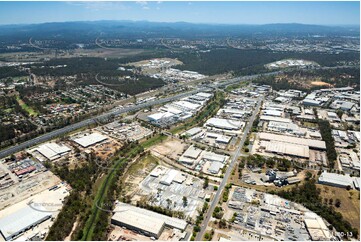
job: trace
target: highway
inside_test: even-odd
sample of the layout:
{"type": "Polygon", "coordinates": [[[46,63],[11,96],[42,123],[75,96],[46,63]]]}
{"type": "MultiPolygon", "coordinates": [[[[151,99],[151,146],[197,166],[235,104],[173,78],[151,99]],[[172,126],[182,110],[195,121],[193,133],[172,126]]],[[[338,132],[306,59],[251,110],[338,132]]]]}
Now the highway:
{"type": "Polygon", "coordinates": [[[277,74],[279,72],[271,72],[269,73],[252,75],[248,76],[234,78],[223,82],[206,86],[187,92],[164,98],[133,106],[120,109],[113,109],[105,113],[92,118],[87,119],[47,133],[30,140],[24,142],[2,150],[0,152],[0,159],[38,144],[44,142],[48,141],[57,137],[86,126],[92,124],[96,123],[96,119],[105,119],[110,117],[114,115],[119,115],[124,113],[136,111],[150,106],[159,105],[168,102],[176,100],[196,93],[201,91],[205,91],[210,88],[216,88],[236,83],[240,81],[245,81],[256,78],[261,76],[277,74]]]}
{"type": "Polygon", "coordinates": [[[219,186],[215,196],[210,205],[207,213],[200,227],[201,227],[200,231],[197,235],[195,239],[197,241],[202,241],[203,236],[207,228],[209,222],[214,210],[218,203],[221,197],[223,191],[234,168],[237,163],[238,158],[240,157],[242,148],[254,121],[260,108],[263,98],[259,98],[258,101],[257,105],[254,111],[245,128],[240,142],[238,147],[233,156],[231,162],[224,175],[224,177],[222,181],[219,186]]]}

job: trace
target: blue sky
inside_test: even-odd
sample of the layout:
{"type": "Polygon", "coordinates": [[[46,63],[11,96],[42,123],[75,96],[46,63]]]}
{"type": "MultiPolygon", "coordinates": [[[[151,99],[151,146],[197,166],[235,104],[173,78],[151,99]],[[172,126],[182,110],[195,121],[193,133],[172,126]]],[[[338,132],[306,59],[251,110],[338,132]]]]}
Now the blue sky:
{"type": "Polygon", "coordinates": [[[360,4],[358,1],[350,2],[163,2],[147,2],[143,1],[137,2],[128,2],[0,2],[0,24],[14,24],[71,21],[94,20],[144,20],[162,22],[174,22],[181,21],[198,23],[253,24],[282,23],[297,23],[331,25],[359,25],[360,17],[360,4]]]}

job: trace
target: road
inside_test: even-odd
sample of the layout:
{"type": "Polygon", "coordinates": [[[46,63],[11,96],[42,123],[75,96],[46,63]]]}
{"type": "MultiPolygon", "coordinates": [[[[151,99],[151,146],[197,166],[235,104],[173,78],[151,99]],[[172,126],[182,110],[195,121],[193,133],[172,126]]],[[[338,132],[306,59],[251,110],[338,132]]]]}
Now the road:
{"type": "Polygon", "coordinates": [[[238,158],[241,156],[241,151],[248,134],[252,127],[252,125],[259,111],[263,97],[258,99],[258,101],[257,105],[255,109],[244,130],[244,132],[238,147],[233,156],[231,162],[224,175],[224,177],[222,181],[219,186],[215,196],[210,205],[207,213],[201,225],[201,229],[199,233],[197,235],[195,239],[197,241],[201,241],[206,230],[209,222],[214,210],[218,203],[221,197],[223,191],[234,168],[237,163],[238,158]]]}
{"type": "Polygon", "coordinates": [[[150,106],[160,105],[161,104],[172,101],[189,96],[198,92],[205,91],[210,88],[216,88],[229,85],[235,83],[242,81],[246,81],[252,79],[262,76],[271,75],[277,74],[279,72],[268,72],[270,73],[252,75],[230,79],[226,81],[211,85],[207,85],[191,91],[164,98],[133,106],[120,109],[114,109],[107,112],[99,115],[95,117],[84,120],[50,132],[42,135],[35,138],[13,146],[0,151],[0,159],[8,156],[12,154],[33,146],[40,143],[48,141],[54,138],[65,134],[83,127],[96,123],[96,120],[106,119],[111,117],[114,115],[116,116],[124,113],[136,111],[150,106]]]}

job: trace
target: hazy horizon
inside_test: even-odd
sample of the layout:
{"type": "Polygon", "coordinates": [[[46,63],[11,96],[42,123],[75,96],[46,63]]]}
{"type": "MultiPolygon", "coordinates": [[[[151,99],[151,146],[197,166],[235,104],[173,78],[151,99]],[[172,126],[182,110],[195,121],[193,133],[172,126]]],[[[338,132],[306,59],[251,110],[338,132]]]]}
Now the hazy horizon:
{"type": "Polygon", "coordinates": [[[359,1],[345,2],[236,2],[167,2],[155,1],[149,2],[145,1],[131,2],[92,2],[0,2],[0,25],[25,24],[34,24],[58,22],[101,21],[142,21],[168,23],[183,22],[197,24],[254,25],[295,23],[300,24],[331,26],[360,26],[360,5],[359,1]]]}

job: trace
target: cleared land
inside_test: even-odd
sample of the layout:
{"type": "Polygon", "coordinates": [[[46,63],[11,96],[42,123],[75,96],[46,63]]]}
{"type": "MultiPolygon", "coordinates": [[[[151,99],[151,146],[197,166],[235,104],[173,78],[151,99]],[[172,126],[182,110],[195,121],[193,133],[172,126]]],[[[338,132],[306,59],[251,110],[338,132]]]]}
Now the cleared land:
{"type": "Polygon", "coordinates": [[[334,205],[337,198],[341,203],[340,208],[334,207],[336,211],[341,213],[343,217],[346,221],[350,222],[353,227],[358,229],[360,233],[360,192],[355,190],[346,191],[346,189],[317,184],[317,187],[320,188],[322,198],[328,200],[328,203],[332,199],[334,205]]]}

